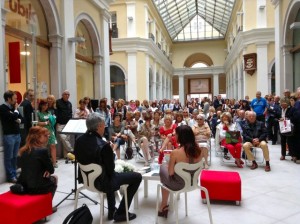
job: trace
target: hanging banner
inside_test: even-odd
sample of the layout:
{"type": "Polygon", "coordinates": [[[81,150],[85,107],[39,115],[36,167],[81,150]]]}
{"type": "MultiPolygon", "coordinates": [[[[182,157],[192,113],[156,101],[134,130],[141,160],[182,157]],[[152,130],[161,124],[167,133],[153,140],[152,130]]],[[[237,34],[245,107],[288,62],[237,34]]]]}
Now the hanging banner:
{"type": "Polygon", "coordinates": [[[18,42],[9,42],[9,77],[10,83],[21,83],[21,68],[20,47],[20,43],[18,42]]]}

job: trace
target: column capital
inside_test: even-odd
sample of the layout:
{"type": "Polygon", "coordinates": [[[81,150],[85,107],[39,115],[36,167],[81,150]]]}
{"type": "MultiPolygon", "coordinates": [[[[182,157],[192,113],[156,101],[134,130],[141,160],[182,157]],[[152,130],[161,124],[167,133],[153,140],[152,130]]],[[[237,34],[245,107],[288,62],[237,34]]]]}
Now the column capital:
{"type": "Polygon", "coordinates": [[[136,55],[137,54],[137,50],[128,50],[125,52],[129,55],[136,55]]]}
{"type": "Polygon", "coordinates": [[[2,26],[4,26],[5,28],[6,22],[6,14],[10,11],[4,8],[1,8],[1,14],[2,26]]]}
{"type": "Polygon", "coordinates": [[[54,47],[61,48],[62,46],[63,36],[62,36],[58,34],[53,34],[55,35],[48,35],[49,39],[49,43],[50,42],[52,43],[52,47],[54,47]]]}
{"type": "Polygon", "coordinates": [[[105,9],[102,9],[101,12],[102,18],[107,22],[109,22],[111,18],[111,15],[109,11],[105,9]]]}
{"type": "Polygon", "coordinates": [[[103,57],[100,55],[96,55],[92,58],[96,61],[96,64],[98,64],[102,65],[103,63],[103,57]]]}
{"type": "Polygon", "coordinates": [[[273,4],[275,8],[280,4],[280,0],[271,0],[272,5],[273,4]]]}
{"type": "Polygon", "coordinates": [[[256,47],[260,47],[260,48],[264,47],[268,47],[267,46],[269,43],[269,41],[261,41],[256,43],[256,47]]]}

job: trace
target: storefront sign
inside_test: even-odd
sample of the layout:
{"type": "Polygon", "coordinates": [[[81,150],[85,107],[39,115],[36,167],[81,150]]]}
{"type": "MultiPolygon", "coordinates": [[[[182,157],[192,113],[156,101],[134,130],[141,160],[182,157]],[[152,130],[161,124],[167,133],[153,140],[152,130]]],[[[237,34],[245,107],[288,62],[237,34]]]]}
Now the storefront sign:
{"type": "Polygon", "coordinates": [[[30,2],[28,5],[24,5],[20,3],[20,0],[9,0],[9,9],[13,12],[19,14],[21,16],[26,18],[27,25],[32,18],[32,11],[30,2]]]}

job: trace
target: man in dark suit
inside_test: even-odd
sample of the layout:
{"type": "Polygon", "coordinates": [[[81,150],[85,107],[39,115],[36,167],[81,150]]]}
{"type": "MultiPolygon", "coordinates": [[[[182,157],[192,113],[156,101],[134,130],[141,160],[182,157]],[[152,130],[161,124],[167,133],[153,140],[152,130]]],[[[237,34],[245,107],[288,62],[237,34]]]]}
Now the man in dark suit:
{"type": "Polygon", "coordinates": [[[21,142],[20,146],[21,148],[24,144],[25,145],[27,135],[28,135],[30,127],[32,126],[32,115],[34,111],[32,104],[32,103],[34,99],[34,92],[32,89],[28,89],[24,94],[24,98],[20,105],[20,107],[19,109],[23,111],[24,123],[24,127],[21,128],[21,142]]]}
{"type": "Polygon", "coordinates": [[[225,105],[224,98],[223,100],[220,94],[216,97],[218,98],[214,100],[213,105],[216,111],[217,110],[221,110],[222,112],[223,108],[224,103],[225,105]]]}
{"type": "Polygon", "coordinates": [[[15,92],[9,90],[4,93],[4,97],[5,103],[0,106],[0,115],[3,133],[4,158],[4,164],[6,173],[6,177],[8,182],[17,183],[17,175],[16,171],[17,161],[17,156],[21,140],[20,133],[20,128],[19,126],[23,119],[18,110],[17,96],[15,92]]]}
{"type": "MultiPolygon", "coordinates": [[[[104,134],[105,126],[105,122],[98,113],[90,113],[86,120],[87,132],[78,138],[75,143],[75,156],[79,163],[85,165],[93,163],[98,164],[102,167],[103,171],[101,175],[95,180],[95,187],[99,190],[105,192],[107,196],[108,206],[108,219],[111,220],[113,219],[117,222],[126,221],[125,200],[123,196],[118,209],[115,208],[115,197],[114,192],[119,189],[121,185],[125,184],[129,185],[127,189],[128,201],[128,207],[131,203],[134,195],[139,187],[142,178],[141,174],[134,172],[117,173],[113,170],[115,168],[113,151],[109,143],[108,143],[101,138],[104,134]]],[[[135,219],[136,215],[133,213],[128,213],[129,220],[135,219]]]]}

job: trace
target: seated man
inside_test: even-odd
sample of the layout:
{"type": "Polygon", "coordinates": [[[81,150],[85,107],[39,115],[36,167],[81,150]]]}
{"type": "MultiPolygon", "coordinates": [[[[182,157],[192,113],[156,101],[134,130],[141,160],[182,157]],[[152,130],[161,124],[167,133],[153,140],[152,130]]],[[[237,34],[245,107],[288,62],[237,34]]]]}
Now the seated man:
{"type": "Polygon", "coordinates": [[[268,146],[266,142],[267,135],[267,131],[264,122],[258,121],[256,119],[256,113],[252,111],[248,111],[247,119],[242,128],[243,128],[243,142],[244,140],[243,149],[245,150],[247,157],[249,161],[252,161],[252,166],[249,168],[252,170],[256,169],[258,166],[251,151],[251,147],[257,147],[262,148],[263,152],[263,155],[266,161],[265,171],[268,172],[271,170],[269,160],[269,153],[268,146]]]}
{"type": "MultiPolygon", "coordinates": [[[[130,205],[134,195],[139,187],[142,178],[141,174],[135,172],[117,173],[113,170],[115,168],[113,151],[110,145],[101,138],[103,137],[105,128],[105,122],[98,113],[93,113],[88,115],[86,120],[87,132],[78,138],[75,143],[75,154],[79,163],[85,165],[93,163],[101,165],[103,170],[102,174],[95,180],[95,186],[98,190],[106,193],[108,204],[108,219],[111,220],[113,219],[117,222],[126,221],[125,200],[123,196],[118,209],[115,208],[115,197],[114,192],[119,189],[121,185],[128,184],[127,192],[128,198],[128,208],[130,205]]],[[[129,212],[129,220],[136,218],[135,214],[129,212]]]]}

